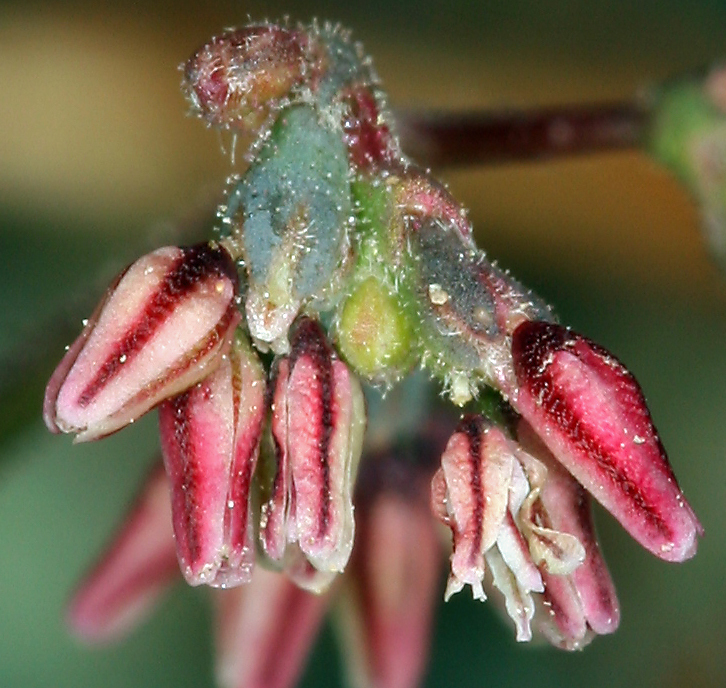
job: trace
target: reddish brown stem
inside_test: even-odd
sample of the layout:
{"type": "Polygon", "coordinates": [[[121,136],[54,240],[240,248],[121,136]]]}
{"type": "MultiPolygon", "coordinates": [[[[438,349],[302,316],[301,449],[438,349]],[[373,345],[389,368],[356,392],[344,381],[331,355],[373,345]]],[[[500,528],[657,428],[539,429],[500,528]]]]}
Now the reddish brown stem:
{"type": "Polygon", "coordinates": [[[647,121],[648,112],[633,101],[519,111],[485,112],[410,112],[400,111],[396,113],[402,145],[405,152],[418,162],[432,166],[492,165],[507,162],[549,159],[602,151],[636,147],[640,143],[647,121]]]}

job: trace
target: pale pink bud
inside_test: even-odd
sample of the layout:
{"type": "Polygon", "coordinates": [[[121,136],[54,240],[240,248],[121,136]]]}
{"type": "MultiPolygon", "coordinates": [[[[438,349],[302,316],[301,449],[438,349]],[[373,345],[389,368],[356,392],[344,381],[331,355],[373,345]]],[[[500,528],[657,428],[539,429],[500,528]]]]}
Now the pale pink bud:
{"type": "Polygon", "coordinates": [[[337,358],[317,322],[304,317],[294,329],[291,340],[291,355],[279,361],[273,399],[271,427],[277,467],[269,501],[263,506],[261,532],[263,548],[272,559],[281,560],[287,543],[296,543],[315,568],[322,571],[343,571],[352,550],[354,528],[352,492],[361,451],[365,421],[365,405],[359,382],[344,363],[337,358]]]}
{"type": "Polygon", "coordinates": [[[284,575],[257,567],[249,584],[232,590],[218,591],[216,598],[218,613],[216,640],[216,672],[219,685],[225,688],[293,688],[297,683],[328,605],[328,596],[313,595],[299,588],[284,575]]]}
{"type": "Polygon", "coordinates": [[[451,556],[451,572],[445,595],[447,600],[467,584],[471,586],[474,597],[482,600],[486,599],[482,584],[484,576],[484,554],[494,545],[507,512],[509,497],[509,486],[513,468],[513,451],[508,440],[500,429],[488,423],[480,416],[465,416],[449,441],[441,459],[441,467],[432,480],[432,505],[442,521],[451,527],[453,536],[453,552],[451,556]]]}
{"type": "Polygon", "coordinates": [[[228,588],[250,580],[254,559],[254,532],[250,502],[252,480],[258,456],[265,411],[265,372],[249,344],[238,333],[229,352],[215,372],[187,391],[162,403],[158,409],[164,462],[171,482],[173,523],[179,561],[187,582],[193,585],[205,584],[228,588]]]}
{"type": "Polygon", "coordinates": [[[76,341],[72,344],[47,386],[44,404],[44,417],[47,427],[55,432],[77,433],[76,442],[96,439],[116,431],[145,413],[164,399],[179,393],[205,377],[219,362],[230,341],[240,317],[235,301],[238,281],[235,265],[224,249],[208,243],[187,248],[166,247],[140,258],[118,277],[76,341]]]}
{"type": "Polygon", "coordinates": [[[350,570],[350,576],[346,576],[337,610],[343,623],[346,662],[352,685],[382,688],[409,688],[420,684],[427,661],[429,641],[439,578],[440,549],[437,534],[425,503],[413,496],[384,491],[359,504],[359,530],[350,570]]]}
{"type": "Polygon", "coordinates": [[[668,561],[682,561],[694,555],[702,527],[681,492],[649,414],[642,391],[632,374],[610,353],[584,337],[553,323],[526,321],[513,333],[512,350],[518,389],[510,400],[546,444],[550,451],[585,488],[612,513],[638,542],[657,556],[668,561]]]}
{"type": "Polygon", "coordinates": [[[123,526],[92,571],[84,579],[70,602],[67,615],[68,623],[77,634],[89,642],[104,642],[114,640],[135,626],[151,609],[160,596],[178,576],[171,524],[168,482],[160,464],[150,476],[123,526]]]}
{"type": "Polygon", "coordinates": [[[539,616],[540,630],[556,644],[574,648],[586,642],[590,630],[597,634],[613,633],[619,625],[620,613],[616,591],[597,541],[593,522],[590,496],[554,458],[526,422],[519,422],[518,437],[547,468],[547,478],[538,496],[537,504],[529,513],[542,527],[569,534],[583,547],[583,561],[565,576],[556,576],[551,569],[542,571],[546,588],[544,596],[545,612],[539,616]]]}

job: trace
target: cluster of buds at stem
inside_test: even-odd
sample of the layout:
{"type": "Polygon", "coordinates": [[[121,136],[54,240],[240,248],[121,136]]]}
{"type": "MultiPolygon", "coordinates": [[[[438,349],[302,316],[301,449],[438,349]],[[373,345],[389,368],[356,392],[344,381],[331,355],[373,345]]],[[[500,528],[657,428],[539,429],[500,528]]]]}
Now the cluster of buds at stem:
{"type": "Polygon", "coordinates": [[[192,248],[163,248],[137,261],[119,277],[49,382],[44,409],[47,426],[84,440],[102,438],[158,405],[164,463],[170,488],[173,531],[182,572],[189,583],[228,588],[251,581],[255,559],[285,573],[300,586],[320,593],[348,563],[354,543],[353,494],[366,419],[361,381],[388,390],[419,366],[428,371],[454,406],[474,405],[449,440],[431,484],[434,514],[453,531],[453,550],[446,598],[468,585],[481,600],[490,581],[502,592],[521,641],[531,638],[533,625],[559,646],[580,647],[594,634],[612,632],[620,619],[617,599],[593,532],[590,495],[611,512],[641,545],[665,560],[682,561],[694,555],[701,527],[677,485],[637,382],[618,360],[596,344],[556,323],[552,310],[476,247],[466,212],[440,183],[403,156],[369,60],[343,30],[330,26],[288,27],[260,25],[224,33],[200,49],[184,67],[184,88],[196,113],[212,126],[253,135],[246,172],[233,180],[226,202],[220,208],[217,240],[192,248]],[[484,416],[480,396],[486,390],[498,390],[505,415],[484,416]]]}

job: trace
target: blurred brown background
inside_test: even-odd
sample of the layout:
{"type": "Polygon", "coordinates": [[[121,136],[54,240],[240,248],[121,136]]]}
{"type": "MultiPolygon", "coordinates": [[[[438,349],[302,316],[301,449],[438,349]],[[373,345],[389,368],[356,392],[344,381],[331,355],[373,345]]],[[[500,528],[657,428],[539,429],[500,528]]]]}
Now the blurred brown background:
{"type": "MultiPolygon", "coordinates": [[[[496,1],[372,0],[362,4],[302,1],[192,3],[185,1],[140,3],[0,3],[0,347],[10,350],[32,327],[60,310],[67,292],[93,291],[110,253],[122,252],[208,203],[232,170],[215,133],[186,116],[176,66],[213,33],[251,18],[336,19],[351,27],[370,51],[394,105],[451,108],[530,106],[620,98],[665,78],[726,56],[726,5],[713,1],[496,1]]],[[[460,595],[440,611],[429,686],[589,685],[726,686],[726,591],[723,584],[726,423],[725,279],[711,263],[700,240],[697,211],[678,184],[635,151],[540,164],[464,170],[445,175],[454,193],[470,208],[482,247],[555,305],[563,320],[615,351],[639,376],[679,477],[707,530],[697,559],[679,567],[657,561],[636,547],[605,514],[599,514],[604,545],[622,599],[622,630],[575,655],[515,645],[512,629],[491,610],[460,595]]],[[[155,449],[154,420],[143,422],[98,445],[71,447],[70,440],[47,436],[38,420],[0,445],[0,686],[211,686],[209,611],[203,592],[179,588],[153,620],[118,648],[87,651],[67,636],[61,622],[63,599],[123,510],[155,449]]],[[[327,630],[312,659],[305,685],[329,685],[332,639],[327,630]]]]}

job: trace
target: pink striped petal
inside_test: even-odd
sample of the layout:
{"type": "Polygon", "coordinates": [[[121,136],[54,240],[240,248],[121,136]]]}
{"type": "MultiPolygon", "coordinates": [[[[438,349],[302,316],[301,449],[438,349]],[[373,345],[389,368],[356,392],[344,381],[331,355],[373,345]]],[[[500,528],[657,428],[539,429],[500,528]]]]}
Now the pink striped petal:
{"type": "Polygon", "coordinates": [[[540,495],[543,510],[546,512],[548,521],[553,528],[571,534],[581,543],[584,549],[584,560],[570,575],[575,594],[579,597],[583,616],[589,627],[597,634],[607,634],[616,631],[620,618],[620,610],[615,588],[597,541],[593,521],[590,496],[552,456],[525,422],[520,422],[518,430],[519,437],[547,467],[547,481],[540,495]]]}
{"type": "Polygon", "coordinates": [[[163,403],[158,410],[164,460],[171,484],[173,524],[180,564],[185,577],[191,585],[207,584],[224,587],[249,582],[254,559],[253,528],[250,506],[250,487],[257,459],[264,415],[265,380],[264,371],[248,343],[239,334],[224,361],[212,375],[180,395],[163,403]]]}
{"type": "Polygon", "coordinates": [[[426,664],[438,582],[440,549],[436,532],[424,504],[418,504],[409,497],[385,492],[360,506],[359,530],[350,570],[338,609],[343,623],[346,662],[352,685],[382,688],[414,688],[420,684],[426,664]]]}
{"type": "Polygon", "coordinates": [[[161,464],[150,476],[123,526],[92,571],[84,579],[69,604],[67,619],[70,626],[80,637],[90,642],[107,642],[121,637],[150,612],[157,600],[178,575],[178,570],[171,524],[168,483],[161,464]]]}
{"type": "Polygon", "coordinates": [[[679,488],[650,416],[641,390],[632,374],[607,351],[583,337],[553,323],[528,321],[520,325],[513,334],[512,351],[519,390],[511,398],[512,403],[534,428],[555,456],[589,492],[609,510],[638,542],[657,556],[669,561],[682,561],[694,555],[702,528],[679,488]]]}
{"type": "Polygon", "coordinates": [[[285,530],[288,542],[296,542],[315,568],[324,571],[343,571],[352,550],[354,525],[352,499],[352,489],[361,452],[365,417],[365,407],[360,385],[344,363],[335,356],[320,327],[315,321],[304,317],[296,326],[291,341],[292,351],[288,363],[284,360],[280,363],[273,407],[272,433],[279,463],[272,496],[263,514],[263,540],[268,546],[268,553],[279,553],[281,543],[280,520],[287,509],[285,530]],[[288,469],[289,508],[282,494],[288,469]]]}
{"type": "MultiPolygon", "coordinates": [[[[481,416],[465,416],[449,441],[441,459],[441,467],[433,482],[432,497],[441,500],[441,482],[445,483],[446,489],[444,500],[447,517],[444,522],[451,527],[454,542],[451,558],[451,572],[445,595],[447,600],[467,584],[471,586],[475,599],[486,599],[482,585],[484,574],[484,555],[495,543],[508,508],[509,488],[514,458],[512,446],[501,430],[484,421],[481,416]]],[[[442,506],[434,503],[434,511],[441,514],[442,506]]]]}
{"type": "Polygon", "coordinates": [[[216,673],[219,685],[225,688],[291,688],[297,683],[327,607],[329,597],[313,595],[300,589],[283,575],[256,567],[249,585],[217,593],[216,673]]]}
{"type": "Polygon", "coordinates": [[[219,363],[220,357],[229,346],[233,331],[240,318],[235,301],[238,280],[235,265],[224,249],[210,244],[203,244],[189,248],[162,248],[138,260],[119,276],[77,340],[70,348],[49,382],[44,400],[44,419],[50,430],[77,433],[76,442],[96,439],[114,432],[148,411],[164,399],[179,393],[202,379],[219,363]]]}

